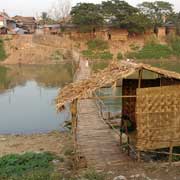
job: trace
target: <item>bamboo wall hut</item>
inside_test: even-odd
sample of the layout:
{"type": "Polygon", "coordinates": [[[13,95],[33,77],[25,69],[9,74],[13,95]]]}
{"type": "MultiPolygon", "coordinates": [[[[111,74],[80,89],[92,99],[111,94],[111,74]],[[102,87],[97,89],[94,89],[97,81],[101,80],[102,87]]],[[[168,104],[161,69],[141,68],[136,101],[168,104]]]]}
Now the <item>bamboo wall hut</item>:
{"type": "Polygon", "coordinates": [[[89,79],[77,82],[70,84],[65,87],[60,91],[56,101],[57,110],[61,111],[66,103],[74,102],[74,100],[93,98],[92,94],[98,89],[105,86],[110,84],[114,86],[118,80],[122,80],[122,115],[128,115],[132,119],[137,131],[135,138],[136,142],[135,146],[138,151],[145,151],[176,146],[180,146],[180,90],[179,92],[180,84],[180,74],[148,65],[143,63],[138,64],[130,62],[122,61],[122,63],[112,62],[106,69],[102,70],[96,74],[92,74],[92,75],[89,79]],[[144,70],[150,72],[156,75],[155,78],[149,79],[143,78],[143,74],[144,70]],[[134,73],[138,74],[136,78],[130,78],[134,73]]]}

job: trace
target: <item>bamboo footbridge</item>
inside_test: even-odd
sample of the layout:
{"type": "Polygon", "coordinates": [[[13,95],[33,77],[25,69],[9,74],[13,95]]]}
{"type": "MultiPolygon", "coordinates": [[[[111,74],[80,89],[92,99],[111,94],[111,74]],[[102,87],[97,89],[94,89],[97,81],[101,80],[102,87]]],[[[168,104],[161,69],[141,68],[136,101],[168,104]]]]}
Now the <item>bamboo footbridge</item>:
{"type": "MultiPolygon", "coordinates": [[[[84,158],[87,164],[87,167],[93,167],[99,170],[103,170],[109,167],[113,168],[117,167],[121,164],[126,162],[128,158],[126,155],[121,152],[119,144],[119,139],[109,127],[103,120],[99,113],[98,109],[93,99],[87,99],[83,100],[78,100],[78,113],[77,128],[76,132],[77,136],[77,148],[78,154],[84,158]]],[[[86,66],[86,62],[82,60],[80,62],[80,69],[76,76],[76,81],[87,79],[90,75],[90,68],[86,66]]]]}
{"type": "MultiPolygon", "coordinates": [[[[134,116],[134,123],[136,123],[136,132],[134,148],[131,148],[130,143],[133,145],[134,139],[130,137],[126,126],[127,143],[129,147],[127,151],[135,149],[136,159],[141,160],[141,152],[146,151],[152,152],[152,150],[163,148],[169,148],[169,162],[172,162],[172,155],[178,155],[173,152],[173,147],[179,146],[180,142],[179,124],[180,120],[179,114],[180,110],[179,102],[180,74],[178,73],[155,67],[146,64],[123,61],[120,63],[114,61],[106,68],[95,74],[91,74],[90,69],[87,65],[86,61],[80,59],[79,68],[77,72],[75,81],[61,89],[56,99],[56,106],[58,111],[62,111],[67,103],[71,103],[72,125],[72,130],[77,157],[77,161],[86,163],[86,167],[93,167],[99,170],[108,170],[108,166],[111,169],[115,167],[123,167],[119,165],[129,164],[131,162],[128,156],[121,152],[119,144],[122,144],[122,132],[120,135],[120,139],[104,120],[102,116],[102,112],[97,104],[95,100],[101,97],[94,96],[94,93],[99,89],[111,84],[112,87],[116,87],[118,79],[125,80],[123,84],[124,89],[131,87],[132,92],[128,91],[120,96],[122,98],[137,98],[133,99],[128,100],[123,99],[122,114],[125,109],[125,113],[134,116]],[[159,75],[154,79],[143,79],[143,71],[148,71],[159,75]],[[128,79],[126,78],[135,73],[139,74],[138,75],[137,79],[128,79]],[[127,82],[131,80],[134,83],[129,86],[127,82]],[[130,112],[126,111],[131,104],[130,112]]],[[[110,120],[109,115],[108,118],[110,120]]]]}

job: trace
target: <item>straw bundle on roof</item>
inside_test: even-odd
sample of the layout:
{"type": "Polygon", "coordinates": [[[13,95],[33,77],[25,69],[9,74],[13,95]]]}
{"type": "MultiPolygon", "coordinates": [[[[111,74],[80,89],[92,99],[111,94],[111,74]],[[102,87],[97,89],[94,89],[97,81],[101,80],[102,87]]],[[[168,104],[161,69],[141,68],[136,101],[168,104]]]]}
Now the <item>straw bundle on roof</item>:
{"type": "Polygon", "coordinates": [[[98,89],[102,87],[107,85],[116,83],[116,81],[127,77],[139,70],[143,69],[154,72],[158,74],[160,74],[166,77],[178,79],[180,80],[180,74],[173,72],[154,67],[142,63],[138,64],[130,62],[126,62],[124,61],[120,63],[116,62],[112,62],[108,67],[103,70],[99,71],[98,73],[94,74],[89,78],[85,80],[72,83],[68,85],[59,91],[59,93],[56,99],[56,106],[58,111],[61,111],[64,107],[65,103],[71,103],[73,100],[78,99],[84,99],[92,97],[92,93],[98,89]]]}

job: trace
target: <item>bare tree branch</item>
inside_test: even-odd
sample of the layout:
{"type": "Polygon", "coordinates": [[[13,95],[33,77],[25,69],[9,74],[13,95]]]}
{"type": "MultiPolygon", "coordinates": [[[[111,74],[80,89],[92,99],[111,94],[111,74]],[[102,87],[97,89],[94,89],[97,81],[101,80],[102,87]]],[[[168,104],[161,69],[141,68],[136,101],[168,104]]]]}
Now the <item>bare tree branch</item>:
{"type": "Polygon", "coordinates": [[[71,0],[56,0],[52,5],[51,9],[49,11],[50,16],[54,19],[57,20],[64,18],[65,18],[70,14],[71,6],[71,0]]]}

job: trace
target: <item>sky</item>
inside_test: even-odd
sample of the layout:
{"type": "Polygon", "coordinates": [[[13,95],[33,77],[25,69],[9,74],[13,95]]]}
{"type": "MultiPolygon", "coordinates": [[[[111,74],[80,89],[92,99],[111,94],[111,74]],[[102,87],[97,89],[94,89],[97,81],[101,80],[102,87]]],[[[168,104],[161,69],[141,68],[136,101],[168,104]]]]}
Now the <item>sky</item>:
{"type": "MultiPolygon", "coordinates": [[[[0,11],[4,10],[11,16],[17,15],[28,16],[35,16],[41,12],[44,11],[48,11],[54,2],[56,0],[0,0],[0,11]]],[[[174,5],[174,9],[179,12],[180,10],[180,0],[165,0],[163,1],[167,1],[173,4],[174,5]]],[[[103,0],[71,0],[72,5],[74,5],[80,2],[88,2],[99,3],[103,0]]],[[[129,4],[134,5],[134,6],[144,1],[154,1],[152,0],[126,0],[129,4]]]]}

